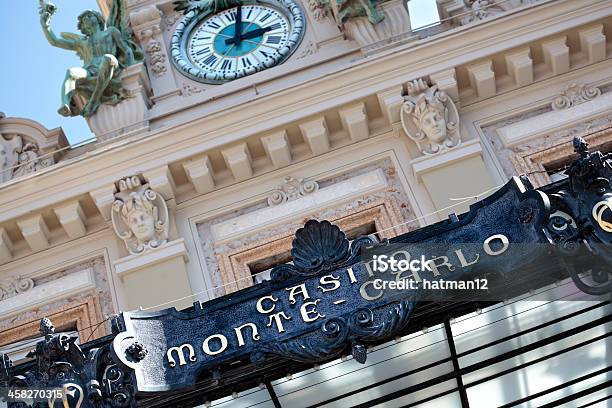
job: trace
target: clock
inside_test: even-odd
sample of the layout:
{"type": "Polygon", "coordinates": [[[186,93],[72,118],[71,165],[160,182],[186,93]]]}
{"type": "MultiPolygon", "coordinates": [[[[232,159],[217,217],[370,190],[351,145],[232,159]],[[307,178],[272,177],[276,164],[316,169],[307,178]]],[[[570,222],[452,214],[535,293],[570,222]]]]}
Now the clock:
{"type": "Polygon", "coordinates": [[[174,64],[183,74],[199,82],[218,84],[247,76],[279,64],[286,60],[298,46],[304,36],[305,20],[300,8],[293,0],[260,0],[256,1],[245,1],[239,6],[228,8],[212,14],[201,14],[194,10],[187,13],[183,19],[177,26],[171,40],[171,53],[174,64]]]}

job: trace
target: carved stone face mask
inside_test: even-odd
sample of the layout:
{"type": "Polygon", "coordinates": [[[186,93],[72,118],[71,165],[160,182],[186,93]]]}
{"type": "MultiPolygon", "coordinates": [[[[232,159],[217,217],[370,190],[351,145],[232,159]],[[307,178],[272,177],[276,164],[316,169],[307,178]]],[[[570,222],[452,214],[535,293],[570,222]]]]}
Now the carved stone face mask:
{"type": "Polygon", "coordinates": [[[137,239],[142,242],[147,242],[153,239],[155,235],[154,217],[146,212],[141,210],[134,210],[129,213],[126,221],[129,227],[137,239]]]}
{"type": "Polygon", "coordinates": [[[443,116],[433,109],[429,109],[422,118],[421,123],[422,129],[426,135],[428,139],[432,142],[440,144],[444,142],[447,137],[447,132],[446,121],[443,116]]]}

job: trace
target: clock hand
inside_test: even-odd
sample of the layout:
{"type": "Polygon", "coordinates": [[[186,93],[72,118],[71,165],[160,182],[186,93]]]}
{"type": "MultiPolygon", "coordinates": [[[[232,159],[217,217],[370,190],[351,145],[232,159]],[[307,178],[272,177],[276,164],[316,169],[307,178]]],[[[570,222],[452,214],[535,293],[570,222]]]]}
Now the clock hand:
{"type": "Polygon", "coordinates": [[[271,31],[272,27],[267,27],[263,28],[260,28],[241,34],[240,38],[236,40],[236,37],[226,39],[225,42],[226,45],[233,44],[237,45],[239,44],[241,40],[246,40],[254,38],[260,36],[265,33],[269,31],[271,31]]]}
{"type": "MultiPolygon", "coordinates": [[[[204,31],[203,32],[210,34],[217,35],[222,37],[226,37],[226,41],[228,39],[233,39],[233,37],[229,35],[225,34],[212,32],[204,31]]],[[[254,45],[260,45],[260,43],[248,40],[242,39],[240,40],[250,43],[254,45]]]]}
{"type": "Polygon", "coordinates": [[[236,41],[235,43],[237,46],[240,42],[242,34],[242,20],[241,5],[238,5],[237,9],[237,13],[235,25],[234,40],[236,41]]]}
{"type": "MultiPolygon", "coordinates": [[[[246,28],[242,31],[247,31],[251,25],[253,25],[255,21],[257,21],[262,13],[266,10],[262,8],[252,21],[250,21],[246,28]]],[[[234,39],[232,38],[230,39],[228,39],[225,41],[226,45],[232,44],[234,43],[234,39]]],[[[244,39],[242,33],[241,34],[241,39],[244,39]]]]}
{"type": "Polygon", "coordinates": [[[272,30],[272,28],[270,27],[266,27],[264,28],[259,28],[248,32],[243,34],[241,37],[243,39],[249,39],[254,38],[260,36],[265,33],[272,30]]]}

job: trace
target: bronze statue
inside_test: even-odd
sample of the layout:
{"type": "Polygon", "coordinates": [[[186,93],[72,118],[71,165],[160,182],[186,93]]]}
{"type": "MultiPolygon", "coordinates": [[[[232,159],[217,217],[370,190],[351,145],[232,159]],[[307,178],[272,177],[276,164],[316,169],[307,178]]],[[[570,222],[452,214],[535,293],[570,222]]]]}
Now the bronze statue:
{"type": "Polygon", "coordinates": [[[172,3],[175,5],[175,10],[186,14],[192,11],[196,12],[199,14],[206,15],[216,13],[242,4],[242,0],[177,0],[172,3]]]}
{"type": "Polygon", "coordinates": [[[374,25],[380,23],[385,17],[377,10],[376,5],[385,1],[386,0],[311,0],[309,4],[317,9],[330,10],[339,27],[343,27],[344,23],[353,18],[360,17],[367,17],[369,22],[374,25]]]}
{"type": "Polygon", "coordinates": [[[123,0],[113,0],[107,21],[98,11],[86,10],[78,16],[78,28],[83,34],[61,33],[59,39],[50,28],[51,18],[57,9],[55,5],[44,0],[40,0],[40,20],[43,31],[49,43],[57,47],[75,51],[84,63],[82,68],[70,68],[67,72],[62,87],[62,102],[58,112],[64,116],[74,116],[81,115],[87,118],[96,112],[101,103],[115,105],[130,96],[122,86],[119,76],[122,69],[135,63],[142,61],[143,55],[141,50],[132,40],[132,34],[123,0]]]}

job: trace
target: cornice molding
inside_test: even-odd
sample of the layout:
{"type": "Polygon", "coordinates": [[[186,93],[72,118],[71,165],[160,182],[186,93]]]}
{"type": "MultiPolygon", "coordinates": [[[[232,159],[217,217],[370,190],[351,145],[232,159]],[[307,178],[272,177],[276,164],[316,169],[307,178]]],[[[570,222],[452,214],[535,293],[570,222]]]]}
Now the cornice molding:
{"type": "MultiPolygon", "coordinates": [[[[31,212],[114,182],[121,175],[146,171],[199,154],[279,126],[279,118],[284,123],[289,123],[365,97],[405,82],[412,78],[425,75],[475,60],[490,53],[508,49],[608,16],[612,13],[608,1],[593,0],[584,2],[560,1],[544,4],[519,15],[507,16],[498,20],[447,32],[408,47],[400,47],[392,54],[382,54],[354,62],[340,72],[310,80],[273,94],[262,85],[258,96],[245,104],[233,107],[218,106],[203,109],[197,114],[201,119],[174,125],[168,120],[169,126],[144,135],[102,147],[85,155],[61,162],[52,168],[20,183],[13,183],[0,187],[0,222],[5,222],[31,212]],[[406,60],[419,62],[407,65],[406,60]],[[463,48],[455,44],[469,44],[463,48]]],[[[176,109],[188,109],[187,105],[176,109]]]]}

